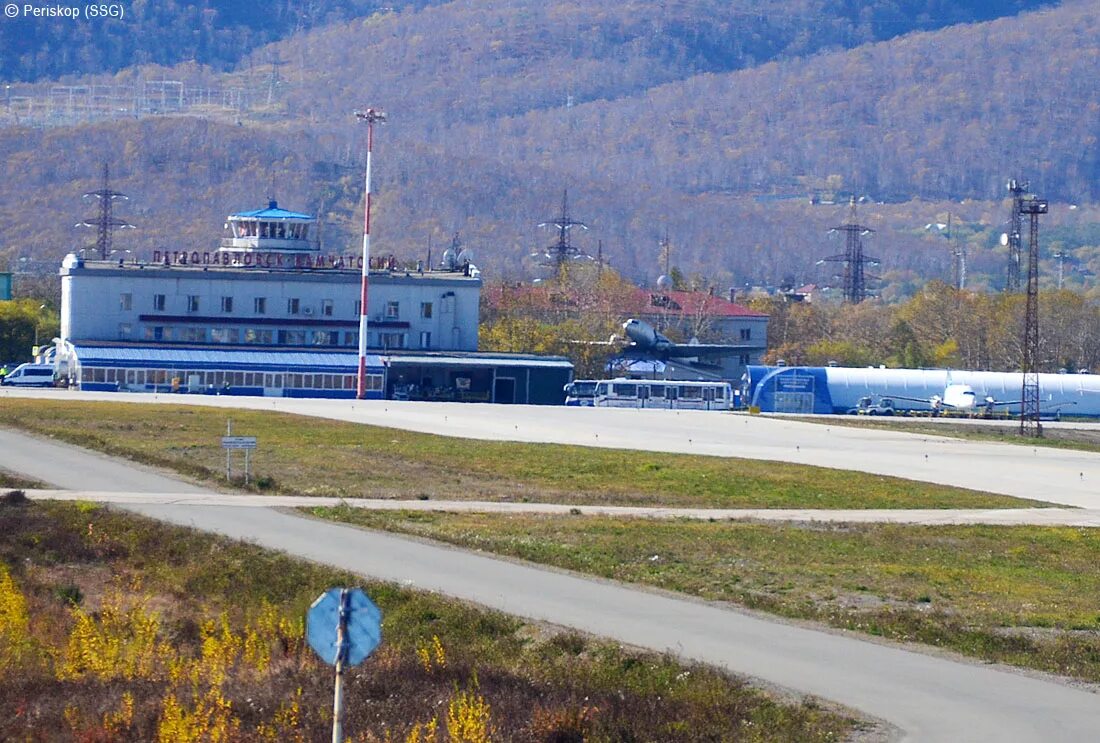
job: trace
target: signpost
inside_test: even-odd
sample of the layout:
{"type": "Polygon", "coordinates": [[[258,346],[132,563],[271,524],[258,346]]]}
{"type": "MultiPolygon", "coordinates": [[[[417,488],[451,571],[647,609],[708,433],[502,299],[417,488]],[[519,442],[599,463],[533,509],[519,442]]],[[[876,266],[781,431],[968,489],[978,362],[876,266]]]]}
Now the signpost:
{"type": "Polygon", "coordinates": [[[381,642],[381,611],[360,588],[331,588],[325,592],[311,605],[306,618],[306,641],[324,662],[335,666],[333,721],[332,743],[343,743],[343,674],[346,667],[357,665],[367,658],[381,642]]]}
{"type": "Polygon", "coordinates": [[[244,450],[244,458],[245,466],[244,483],[248,484],[250,476],[250,451],[257,449],[257,438],[252,436],[232,436],[231,420],[227,420],[227,435],[221,438],[221,447],[226,450],[226,473],[227,481],[231,481],[231,451],[236,450],[244,450]]]}

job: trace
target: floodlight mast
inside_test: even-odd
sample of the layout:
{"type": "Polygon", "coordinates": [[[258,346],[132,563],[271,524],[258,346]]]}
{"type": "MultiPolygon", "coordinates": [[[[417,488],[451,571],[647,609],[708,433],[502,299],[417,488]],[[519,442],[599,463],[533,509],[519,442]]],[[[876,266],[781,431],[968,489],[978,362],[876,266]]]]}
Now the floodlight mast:
{"type": "Polygon", "coordinates": [[[364,231],[362,257],[360,308],[358,343],[357,399],[366,399],[366,354],[368,338],[368,305],[370,254],[371,167],[372,163],[373,135],[374,124],[386,122],[386,114],[378,109],[368,108],[363,111],[355,111],[356,119],[367,124],[368,129],[365,180],[365,200],[364,231]]]}

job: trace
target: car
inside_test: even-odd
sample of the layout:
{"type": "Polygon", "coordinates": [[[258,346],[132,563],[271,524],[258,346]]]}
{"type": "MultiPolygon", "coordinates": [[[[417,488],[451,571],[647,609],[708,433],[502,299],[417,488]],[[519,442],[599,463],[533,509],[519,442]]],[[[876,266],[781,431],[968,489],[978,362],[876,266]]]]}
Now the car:
{"type": "Polygon", "coordinates": [[[43,364],[24,363],[12,370],[0,380],[0,385],[16,387],[54,387],[54,366],[43,364]]]}
{"type": "Polygon", "coordinates": [[[856,407],[849,409],[847,414],[856,415],[866,415],[875,416],[877,415],[890,416],[896,415],[897,413],[893,399],[886,397],[881,398],[877,403],[869,396],[859,398],[856,407]]]}

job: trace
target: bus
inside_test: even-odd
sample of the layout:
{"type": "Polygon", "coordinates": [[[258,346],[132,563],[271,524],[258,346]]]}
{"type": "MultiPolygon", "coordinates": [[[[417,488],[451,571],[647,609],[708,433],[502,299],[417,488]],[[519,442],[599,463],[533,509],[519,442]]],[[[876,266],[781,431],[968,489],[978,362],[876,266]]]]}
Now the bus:
{"type": "Polygon", "coordinates": [[[597,382],[593,402],[596,407],[652,408],[712,410],[733,410],[735,403],[732,385],[727,382],[703,382],[699,381],[615,379],[597,382]]]}
{"type": "Polygon", "coordinates": [[[575,380],[564,386],[566,406],[575,406],[590,407],[594,405],[594,398],[598,380],[575,380]]]}

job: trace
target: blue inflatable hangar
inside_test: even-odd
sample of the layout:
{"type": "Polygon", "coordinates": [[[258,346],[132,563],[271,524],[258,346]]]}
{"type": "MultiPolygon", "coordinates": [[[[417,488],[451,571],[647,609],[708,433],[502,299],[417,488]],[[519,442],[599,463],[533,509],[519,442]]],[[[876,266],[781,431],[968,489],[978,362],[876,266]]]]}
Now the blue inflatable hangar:
{"type": "MultiPolygon", "coordinates": [[[[1023,376],[1017,373],[928,369],[847,368],[839,367],[749,366],[743,380],[743,401],[765,412],[808,414],[843,414],[856,407],[862,397],[893,399],[896,409],[932,412],[934,398],[942,398],[948,385],[969,385],[979,401],[991,398],[997,401],[997,412],[1019,415],[1023,376]]],[[[1044,413],[1078,417],[1100,417],[1100,374],[1039,374],[1040,406],[1044,413]]]]}

